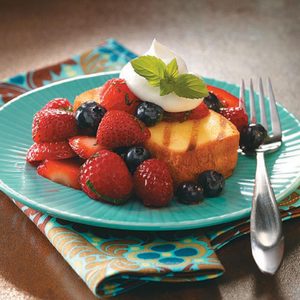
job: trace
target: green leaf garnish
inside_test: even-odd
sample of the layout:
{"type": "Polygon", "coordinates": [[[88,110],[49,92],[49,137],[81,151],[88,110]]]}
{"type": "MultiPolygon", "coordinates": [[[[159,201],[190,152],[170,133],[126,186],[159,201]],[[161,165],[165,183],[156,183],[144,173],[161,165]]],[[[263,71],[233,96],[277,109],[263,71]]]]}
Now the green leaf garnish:
{"type": "Polygon", "coordinates": [[[154,56],[147,55],[145,56],[141,56],[132,60],[131,63],[134,70],[137,74],[145,78],[151,86],[160,88],[160,95],[163,96],[167,95],[173,92],[180,97],[188,98],[192,99],[205,97],[208,95],[208,91],[205,82],[201,79],[195,75],[191,74],[179,74],[177,62],[175,58],[167,65],[160,59],[154,56]]]}
{"type": "Polygon", "coordinates": [[[178,76],[174,91],[178,96],[192,99],[199,98],[199,94],[202,97],[208,96],[208,92],[205,84],[203,80],[202,80],[198,77],[192,74],[183,74],[178,76]]]}
{"type": "Polygon", "coordinates": [[[160,85],[160,80],[165,77],[164,76],[164,72],[166,67],[164,62],[160,59],[154,56],[150,56],[146,55],[148,56],[142,56],[132,60],[131,63],[136,73],[143,77],[147,79],[150,85],[156,87],[160,85]]]}
{"type": "Polygon", "coordinates": [[[174,88],[176,83],[176,79],[169,78],[165,78],[160,80],[160,95],[163,96],[169,94],[174,91],[174,88]]]}
{"type": "Polygon", "coordinates": [[[172,77],[175,78],[177,77],[179,73],[178,72],[178,67],[176,59],[174,58],[166,67],[166,73],[168,77],[172,77]]]}

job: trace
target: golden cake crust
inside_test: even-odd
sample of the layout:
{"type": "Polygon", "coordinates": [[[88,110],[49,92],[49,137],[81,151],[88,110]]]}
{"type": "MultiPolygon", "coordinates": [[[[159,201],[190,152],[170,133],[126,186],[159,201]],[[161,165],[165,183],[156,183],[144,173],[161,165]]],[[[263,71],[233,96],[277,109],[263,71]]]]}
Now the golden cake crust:
{"type": "MultiPolygon", "coordinates": [[[[169,134],[167,128],[173,123],[161,124],[160,126],[164,127],[163,142],[159,139],[152,136],[146,143],[146,147],[154,157],[164,160],[168,164],[174,180],[175,185],[185,181],[196,181],[198,175],[202,172],[208,170],[214,170],[221,173],[225,178],[231,175],[236,165],[238,157],[239,137],[239,133],[234,125],[222,116],[216,113],[211,111],[209,118],[213,118],[219,125],[218,129],[213,134],[212,138],[207,140],[207,137],[203,137],[204,143],[201,142],[201,135],[209,134],[205,129],[196,133],[197,137],[193,136],[195,132],[195,125],[200,125],[200,128],[209,119],[205,118],[200,120],[186,121],[182,123],[191,122],[192,130],[187,134],[190,138],[185,149],[175,150],[170,147],[165,139],[169,134]]],[[[180,134],[180,128],[177,123],[177,131],[170,133],[175,136],[173,140],[180,134]]],[[[152,134],[154,132],[153,128],[149,128],[152,134]]],[[[187,131],[183,123],[183,128],[187,131]]],[[[186,137],[186,133],[183,138],[186,137]]]]}
{"type": "Polygon", "coordinates": [[[96,88],[89,90],[86,91],[77,96],[74,101],[73,110],[76,111],[79,106],[84,103],[88,101],[94,101],[98,103],[100,102],[100,95],[102,87],[97,87],[99,88],[96,88]]]}

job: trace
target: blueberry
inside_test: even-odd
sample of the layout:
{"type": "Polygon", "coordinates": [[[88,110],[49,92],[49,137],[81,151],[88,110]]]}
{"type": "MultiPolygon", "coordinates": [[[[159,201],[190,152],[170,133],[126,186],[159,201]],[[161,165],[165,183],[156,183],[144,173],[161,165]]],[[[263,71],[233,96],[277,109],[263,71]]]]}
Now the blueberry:
{"type": "Polygon", "coordinates": [[[212,93],[210,91],[208,96],[204,98],[204,102],[208,108],[215,111],[219,113],[222,106],[218,98],[212,93]]]}
{"type": "Polygon", "coordinates": [[[97,131],[99,124],[106,112],[106,109],[99,104],[93,101],[88,101],[79,106],[76,112],[75,113],[75,117],[78,129],[87,129],[87,130],[90,134],[95,135],[97,131]]]}
{"type": "Polygon", "coordinates": [[[153,126],[162,120],[164,111],[161,107],[153,103],[147,102],[143,102],[137,107],[136,116],[139,120],[143,122],[146,126],[153,126]]]}
{"type": "Polygon", "coordinates": [[[199,175],[198,179],[198,183],[202,186],[204,191],[204,195],[208,197],[215,197],[219,195],[222,191],[224,187],[225,183],[225,181],[223,175],[217,172],[212,170],[207,170],[209,171],[205,171],[199,175]]]}
{"type": "Polygon", "coordinates": [[[151,156],[149,151],[143,147],[133,147],[129,149],[126,156],[125,157],[125,161],[127,165],[130,172],[133,173],[140,164],[144,161],[150,158],[151,156]]]}
{"type": "Polygon", "coordinates": [[[186,204],[194,204],[198,203],[203,200],[203,188],[199,185],[196,184],[192,182],[184,182],[179,185],[177,189],[176,194],[177,197],[179,202],[186,204]]]}
{"type": "Polygon", "coordinates": [[[119,147],[113,150],[116,154],[117,154],[123,159],[125,160],[127,154],[129,149],[128,147],[119,147]]]}
{"type": "Polygon", "coordinates": [[[262,125],[258,124],[250,124],[242,129],[240,135],[240,147],[243,151],[244,153],[249,154],[253,154],[258,147],[262,144],[267,136],[267,132],[265,128],[262,125]]]}

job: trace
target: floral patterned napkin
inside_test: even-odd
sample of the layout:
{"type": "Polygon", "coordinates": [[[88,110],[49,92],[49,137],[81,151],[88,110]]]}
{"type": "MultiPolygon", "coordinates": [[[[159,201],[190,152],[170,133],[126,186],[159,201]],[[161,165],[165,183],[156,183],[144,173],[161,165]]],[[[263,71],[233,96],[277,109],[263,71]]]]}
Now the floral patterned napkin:
{"type": "MultiPolygon", "coordinates": [[[[234,239],[243,235],[249,233],[249,220],[246,219],[228,224],[202,230],[193,230],[174,232],[144,232],[122,231],[100,228],[74,223],[52,217],[32,209],[14,200],[12,201],[31,219],[78,275],[82,278],[93,293],[98,296],[114,296],[151,281],[175,282],[198,281],[212,279],[223,275],[224,269],[216,254],[219,249],[234,239]]],[[[0,105],[27,91],[51,82],[79,75],[112,70],[119,70],[125,63],[134,58],[134,54],[114,40],[110,39],[91,50],[54,65],[37,70],[16,75],[0,82],[0,105]]],[[[283,220],[300,217],[300,187],[280,203],[280,207],[283,220]]]]}

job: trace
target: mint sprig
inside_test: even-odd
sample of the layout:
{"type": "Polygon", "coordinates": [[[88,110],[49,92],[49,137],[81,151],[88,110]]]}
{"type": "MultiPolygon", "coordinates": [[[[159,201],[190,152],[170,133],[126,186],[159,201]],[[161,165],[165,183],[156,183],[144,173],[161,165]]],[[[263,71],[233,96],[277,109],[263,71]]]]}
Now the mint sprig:
{"type": "Polygon", "coordinates": [[[150,85],[156,87],[160,85],[160,79],[164,77],[165,63],[160,59],[154,56],[142,56],[133,60],[131,63],[134,68],[135,72],[147,79],[150,85]]]}
{"type": "Polygon", "coordinates": [[[181,97],[193,99],[198,98],[206,97],[208,95],[208,91],[206,85],[204,81],[198,77],[192,74],[179,74],[177,62],[175,58],[168,64],[166,64],[160,59],[154,56],[147,55],[145,56],[141,56],[131,61],[132,66],[135,72],[139,75],[145,78],[151,86],[160,88],[160,95],[162,96],[167,95],[173,92],[177,95],[181,97]]]}

